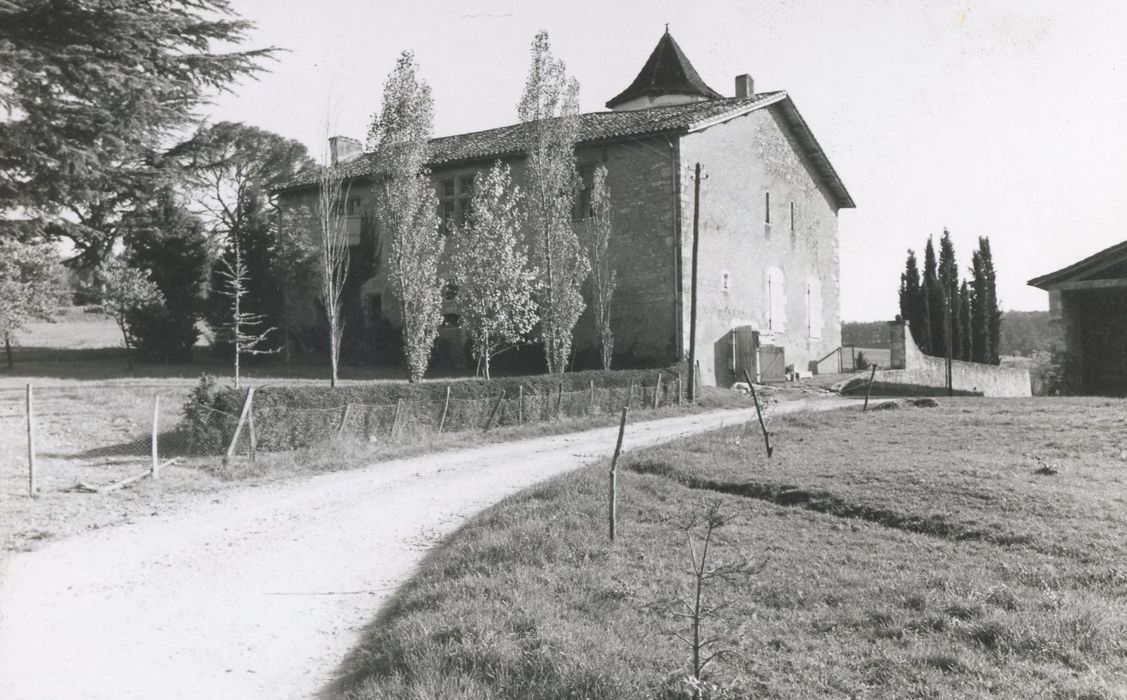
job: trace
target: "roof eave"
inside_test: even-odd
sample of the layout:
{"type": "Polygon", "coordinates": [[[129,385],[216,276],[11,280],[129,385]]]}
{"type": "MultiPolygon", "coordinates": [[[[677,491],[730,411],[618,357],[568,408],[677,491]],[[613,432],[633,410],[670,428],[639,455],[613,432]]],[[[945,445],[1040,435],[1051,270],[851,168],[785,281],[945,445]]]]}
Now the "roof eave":
{"type": "Polygon", "coordinates": [[[1050,291],[1051,287],[1073,280],[1077,277],[1089,273],[1098,271],[1127,259],[1127,240],[1097,252],[1073,264],[1027,281],[1027,285],[1050,291]],[[1116,258],[1111,260],[1105,258],[1116,258]]]}

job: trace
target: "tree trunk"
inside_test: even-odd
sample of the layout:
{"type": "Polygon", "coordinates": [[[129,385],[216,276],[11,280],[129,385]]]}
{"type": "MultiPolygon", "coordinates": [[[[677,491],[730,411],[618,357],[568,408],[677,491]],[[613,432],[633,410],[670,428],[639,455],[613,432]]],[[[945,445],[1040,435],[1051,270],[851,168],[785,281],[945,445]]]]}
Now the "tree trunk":
{"type": "Polygon", "coordinates": [[[128,333],[123,324],[119,323],[119,328],[121,329],[123,336],[123,341],[126,349],[127,367],[131,372],[134,368],[132,358],[132,349],[128,333]]]}
{"type": "Polygon", "coordinates": [[[5,333],[5,347],[7,363],[7,368],[11,369],[14,367],[12,351],[10,341],[10,334],[5,333]]]}

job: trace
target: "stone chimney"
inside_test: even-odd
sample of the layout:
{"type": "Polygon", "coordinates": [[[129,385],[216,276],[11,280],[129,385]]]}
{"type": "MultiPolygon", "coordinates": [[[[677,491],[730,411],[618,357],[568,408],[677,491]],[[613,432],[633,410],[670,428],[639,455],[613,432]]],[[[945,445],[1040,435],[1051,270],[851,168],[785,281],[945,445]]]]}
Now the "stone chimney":
{"type": "Polygon", "coordinates": [[[735,77],[735,97],[740,98],[752,97],[755,93],[754,88],[754,82],[752,76],[748,74],[742,74],[735,77]]]}
{"type": "Polygon", "coordinates": [[[352,161],[360,157],[363,152],[362,144],[357,140],[352,138],[341,136],[334,136],[329,138],[330,164],[334,166],[352,161]]]}

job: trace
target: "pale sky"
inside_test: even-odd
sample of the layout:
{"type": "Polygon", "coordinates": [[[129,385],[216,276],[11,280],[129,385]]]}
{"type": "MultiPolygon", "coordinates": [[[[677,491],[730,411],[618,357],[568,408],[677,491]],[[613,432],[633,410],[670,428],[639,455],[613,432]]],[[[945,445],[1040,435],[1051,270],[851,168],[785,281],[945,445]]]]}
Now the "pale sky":
{"type": "Polygon", "coordinates": [[[213,120],[239,120],[303,141],[316,158],[322,153],[326,130],[364,140],[371,114],[378,109],[383,82],[400,50],[412,49],[435,96],[437,136],[514,124],[533,34],[546,28],[555,52],[580,82],[582,111],[596,111],[631,82],[665,29],[665,23],[705,81],[721,94],[732,95],[734,75],[752,73],[757,91],[786,90],[791,95],[858,205],[840,213],[842,316],[845,320],[891,319],[897,312],[896,292],[908,247],[921,251],[928,235],[949,228],[964,272],[979,235],[991,237],[1003,309],[1047,309],[1046,293],[1026,286],[1026,279],[1057,269],[1127,237],[1127,3],[1112,0],[1079,2],[1014,0],[985,2],[870,0],[696,0],[524,2],[517,0],[319,0],[232,0],[236,10],[258,25],[248,45],[288,48],[257,82],[247,82],[203,112],[213,120]]]}

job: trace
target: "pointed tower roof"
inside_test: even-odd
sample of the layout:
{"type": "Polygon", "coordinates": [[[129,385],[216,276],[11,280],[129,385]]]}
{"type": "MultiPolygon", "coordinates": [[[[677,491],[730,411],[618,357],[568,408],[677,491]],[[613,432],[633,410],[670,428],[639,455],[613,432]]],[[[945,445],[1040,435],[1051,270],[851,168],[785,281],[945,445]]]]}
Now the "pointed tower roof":
{"type": "Polygon", "coordinates": [[[653,98],[670,95],[701,99],[715,99],[723,97],[706,85],[669,32],[667,26],[664,34],[635,79],[628,88],[607,102],[606,107],[611,109],[642,97],[653,98]]]}

